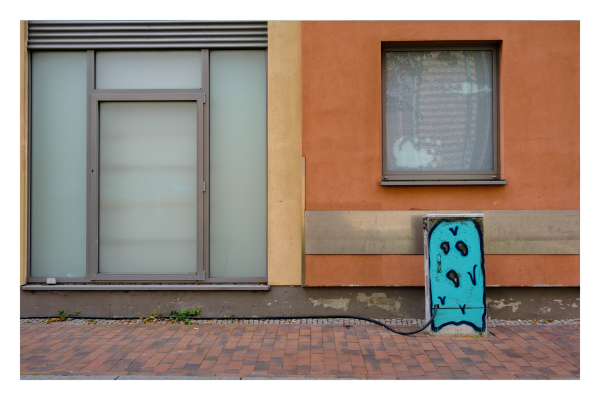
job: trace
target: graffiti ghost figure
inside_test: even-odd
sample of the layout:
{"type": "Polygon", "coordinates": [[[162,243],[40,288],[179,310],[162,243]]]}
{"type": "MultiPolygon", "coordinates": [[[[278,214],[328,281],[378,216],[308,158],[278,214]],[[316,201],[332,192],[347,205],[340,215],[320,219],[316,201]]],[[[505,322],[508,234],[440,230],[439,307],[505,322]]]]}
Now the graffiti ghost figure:
{"type": "Polygon", "coordinates": [[[459,333],[468,333],[470,327],[477,333],[486,333],[485,278],[482,229],[479,221],[472,218],[442,218],[437,221],[429,231],[428,243],[429,261],[429,303],[432,309],[436,304],[440,306],[438,313],[431,325],[431,332],[438,332],[444,327],[452,325],[458,327],[449,329],[459,333]]]}

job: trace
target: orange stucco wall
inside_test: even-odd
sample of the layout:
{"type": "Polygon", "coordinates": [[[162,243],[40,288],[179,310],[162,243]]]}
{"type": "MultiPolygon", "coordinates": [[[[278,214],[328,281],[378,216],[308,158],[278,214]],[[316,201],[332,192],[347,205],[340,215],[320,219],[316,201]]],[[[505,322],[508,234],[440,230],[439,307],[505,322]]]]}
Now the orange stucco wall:
{"type": "MultiPolygon", "coordinates": [[[[580,44],[579,21],[565,21],[434,21],[362,21],[344,22],[312,21],[302,23],[302,150],[306,160],[306,210],[466,210],[580,210],[580,137],[579,130],[580,44]],[[390,41],[488,41],[500,43],[500,142],[501,176],[509,183],[504,186],[381,186],[381,43],[390,41]]],[[[307,286],[368,285],[423,285],[422,256],[404,255],[306,255],[305,278],[307,286]],[[402,269],[414,272],[402,275],[402,269]]],[[[579,256],[541,255],[515,256],[489,255],[488,284],[505,286],[529,286],[541,283],[554,285],[579,286],[579,256]]]]}
{"type": "Polygon", "coordinates": [[[358,22],[302,22],[302,130],[303,154],[306,158],[306,210],[399,210],[422,209],[549,210],[579,210],[579,79],[579,22],[455,22],[399,22],[362,21],[358,22]],[[500,121],[503,146],[501,150],[503,176],[509,183],[505,186],[380,187],[381,171],[381,43],[387,41],[479,41],[501,41],[500,121]]]}
{"type": "MultiPolygon", "coordinates": [[[[424,264],[423,255],[306,255],[305,286],[424,286],[424,264]]],[[[580,278],[579,255],[485,255],[486,286],[535,286],[539,285],[560,286],[579,286],[580,278]]]]}

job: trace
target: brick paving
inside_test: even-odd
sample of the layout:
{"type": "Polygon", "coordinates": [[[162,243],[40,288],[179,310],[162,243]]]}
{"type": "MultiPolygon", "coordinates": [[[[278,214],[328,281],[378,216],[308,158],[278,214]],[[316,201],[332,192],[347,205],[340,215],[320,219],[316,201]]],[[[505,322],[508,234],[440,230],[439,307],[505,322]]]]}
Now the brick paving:
{"type": "Polygon", "coordinates": [[[287,325],[259,324],[106,324],[21,324],[21,375],[93,375],[112,376],[135,375],[152,376],[255,377],[385,379],[580,379],[580,327],[579,323],[557,324],[505,325],[490,327],[488,337],[431,337],[424,333],[411,336],[396,335],[376,325],[295,324],[287,325]]]}
{"type": "MultiPolygon", "coordinates": [[[[250,324],[290,325],[301,324],[342,325],[352,324],[355,325],[375,325],[371,322],[352,318],[322,318],[294,319],[288,318],[286,319],[271,319],[267,320],[263,319],[239,320],[228,319],[218,320],[214,319],[202,320],[191,320],[190,323],[195,324],[231,324],[235,323],[250,324]]],[[[110,320],[112,319],[95,318],[70,318],[60,321],[50,321],[53,323],[73,325],[90,324],[90,323],[106,325],[119,324],[140,324],[148,322],[149,318],[141,318],[110,320]]],[[[580,324],[580,319],[544,320],[528,320],[514,319],[508,320],[487,318],[487,326],[492,327],[506,325],[530,325],[540,323],[555,325],[556,324],[580,324]]],[[[427,320],[410,318],[376,318],[377,321],[390,325],[404,326],[423,325],[427,320]]],[[[46,324],[50,320],[43,318],[20,318],[21,324],[46,324]]],[[[173,322],[167,317],[159,317],[152,320],[152,324],[167,324],[173,322]]]]}

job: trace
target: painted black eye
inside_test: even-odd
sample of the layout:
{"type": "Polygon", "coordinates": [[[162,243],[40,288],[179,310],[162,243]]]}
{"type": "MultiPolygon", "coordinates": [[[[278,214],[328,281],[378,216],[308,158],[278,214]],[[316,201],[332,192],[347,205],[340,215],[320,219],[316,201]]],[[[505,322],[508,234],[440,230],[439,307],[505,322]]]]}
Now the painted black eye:
{"type": "Polygon", "coordinates": [[[442,242],[440,247],[446,255],[447,255],[450,249],[449,242],[442,242]]]}
{"type": "Polygon", "coordinates": [[[467,256],[468,252],[468,248],[466,244],[462,241],[458,241],[455,245],[456,249],[463,255],[461,256],[467,256]]]}

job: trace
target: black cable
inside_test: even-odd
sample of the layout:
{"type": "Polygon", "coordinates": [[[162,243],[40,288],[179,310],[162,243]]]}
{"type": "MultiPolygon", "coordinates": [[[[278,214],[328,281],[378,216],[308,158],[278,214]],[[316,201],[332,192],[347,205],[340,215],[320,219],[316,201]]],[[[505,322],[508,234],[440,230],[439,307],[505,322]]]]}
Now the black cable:
{"type": "MultiPolygon", "coordinates": [[[[427,323],[417,330],[408,332],[399,331],[377,320],[365,317],[346,315],[307,316],[293,316],[289,317],[285,316],[242,317],[206,317],[184,316],[160,316],[156,318],[175,318],[179,320],[187,319],[192,320],[271,320],[280,319],[284,320],[293,319],[355,319],[367,321],[381,326],[396,334],[405,335],[415,334],[422,331],[430,325],[437,313],[439,306],[437,303],[434,307],[434,311],[432,316],[427,323]]],[[[64,319],[95,319],[118,320],[136,320],[144,317],[96,317],[74,316],[65,316],[64,319]]],[[[20,319],[40,319],[61,318],[60,316],[25,316],[20,319]]]]}

